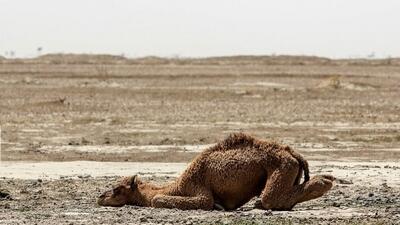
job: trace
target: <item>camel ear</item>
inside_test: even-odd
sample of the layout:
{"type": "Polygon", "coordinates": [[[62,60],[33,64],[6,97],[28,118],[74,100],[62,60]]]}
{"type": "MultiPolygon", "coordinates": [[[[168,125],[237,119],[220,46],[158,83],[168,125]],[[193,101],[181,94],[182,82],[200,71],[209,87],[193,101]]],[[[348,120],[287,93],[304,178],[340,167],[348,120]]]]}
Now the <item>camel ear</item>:
{"type": "Polygon", "coordinates": [[[137,188],[138,180],[137,175],[134,175],[133,177],[132,175],[131,182],[130,186],[132,190],[135,190],[137,188]]]}

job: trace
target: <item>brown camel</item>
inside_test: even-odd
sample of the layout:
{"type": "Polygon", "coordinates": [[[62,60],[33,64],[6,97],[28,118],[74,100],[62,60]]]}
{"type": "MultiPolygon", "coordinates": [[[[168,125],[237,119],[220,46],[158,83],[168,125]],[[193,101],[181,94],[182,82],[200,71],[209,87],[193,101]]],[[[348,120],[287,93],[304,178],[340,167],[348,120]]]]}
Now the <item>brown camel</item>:
{"type": "Polygon", "coordinates": [[[125,177],[116,187],[102,194],[98,199],[98,204],[102,206],[122,206],[126,204],[141,206],[163,208],[176,208],[185,210],[194,209],[202,209],[206,210],[219,209],[232,210],[241,206],[256,196],[261,196],[261,201],[257,203],[255,207],[274,210],[290,210],[298,203],[318,198],[332,188],[334,177],[327,175],[318,175],[310,179],[307,161],[298,153],[287,146],[274,142],[259,140],[242,133],[235,133],[216,145],[207,149],[195,158],[181,176],[174,182],[168,185],[160,187],[150,183],[141,181],[138,176],[125,177]],[[304,170],[304,182],[300,183],[304,170]]]}

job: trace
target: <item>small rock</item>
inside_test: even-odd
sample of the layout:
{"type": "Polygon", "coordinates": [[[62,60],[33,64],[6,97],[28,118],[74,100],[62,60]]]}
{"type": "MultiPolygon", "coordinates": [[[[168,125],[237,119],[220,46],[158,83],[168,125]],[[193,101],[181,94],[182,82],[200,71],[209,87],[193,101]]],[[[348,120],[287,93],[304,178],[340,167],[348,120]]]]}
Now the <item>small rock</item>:
{"type": "Polygon", "coordinates": [[[8,191],[4,190],[0,190],[0,200],[11,200],[11,195],[8,191]]]}
{"type": "Polygon", "coordinates": [[[336,178],[336,182],[340,184],[352,184],[354,183],[350,180],[347,180],[338,178],[337,180],[336,178]]]}
{"type": "Polygon", "coordinates": [[[139,219],[141,223],[148,222],[148,219],[145,217],[140,217],[139,219]]]}
{"type": "Polygon", "coordinates": [[[85,175],[78,175],[78,178],[83,179],[87,179],[91,177],[92,176],[87,174],[85,175]]]}
{"type": "Polygon", "coordinates": [[[74,140],[70,140],[72,141],[68,142],[68,145],[72,145],[76,146],[80,145],[80,143],[74,140]]]}
{"type": "Polygon", "coordinates": [[[110,138],[106,137],[104,139],[104,144],[111,144],[111,142],[110,138]]]}

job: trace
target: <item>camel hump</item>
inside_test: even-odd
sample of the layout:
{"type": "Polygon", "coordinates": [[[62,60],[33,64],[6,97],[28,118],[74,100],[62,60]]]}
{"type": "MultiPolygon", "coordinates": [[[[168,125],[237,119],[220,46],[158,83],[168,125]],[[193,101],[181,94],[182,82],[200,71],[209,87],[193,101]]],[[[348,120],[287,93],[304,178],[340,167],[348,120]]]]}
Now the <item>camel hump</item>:
{"type": "Polygon", "coordinates": [[[238,148],[248,146],[253,146],[254,142],[255,142],[255,138],[247,134],[239,132],[240,133],[233,133],[231,134],[219,144],[225,150],[238,148]]]}
{"type": "Polygon", "coordinates": [[[254,147],[258,149],[266,150],[267,151],[271,150],[278,151],[287,151],[293,157],[298,161],[300,167],[299,174],[297,178],[299,181],[304,171],[304,182],[306,182],[310,179],[308,162],[306,160],[302,155],[286,145],[282,145],[274,141],[261,141],[245,133],[239,132],[235,133],[232,133],[225,139],[214,146],[208,149],[208,152],[221,151],[225,151],[235,149],[239,149],[249,147],[254,147]]]}

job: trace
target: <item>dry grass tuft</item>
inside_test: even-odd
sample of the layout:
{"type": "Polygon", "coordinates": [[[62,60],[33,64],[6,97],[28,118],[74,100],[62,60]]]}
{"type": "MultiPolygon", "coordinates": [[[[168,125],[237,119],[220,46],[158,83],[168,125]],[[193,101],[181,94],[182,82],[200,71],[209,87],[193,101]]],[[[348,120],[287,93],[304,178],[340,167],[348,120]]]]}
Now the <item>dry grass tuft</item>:
{"type": "Polygon", "coordinates": [[[342,83],[339,75],[334,75],[322,81],[318,86],[318,88],[325,88],[338,89],[342,87],[342,83]]]}

